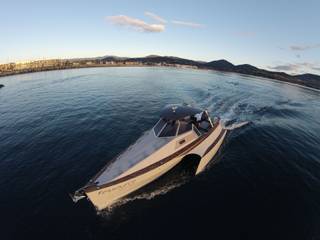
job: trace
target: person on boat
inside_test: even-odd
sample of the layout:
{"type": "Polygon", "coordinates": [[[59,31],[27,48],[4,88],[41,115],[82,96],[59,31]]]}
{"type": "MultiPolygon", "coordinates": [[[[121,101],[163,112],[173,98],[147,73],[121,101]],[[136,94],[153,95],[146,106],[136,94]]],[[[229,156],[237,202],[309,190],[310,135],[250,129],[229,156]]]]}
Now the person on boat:
{"type": "Polygon", "coordinates": [[[203,111],[201,112],[194,115],[194,117],[195,121],[196,119],[195,124],[197,128],[207,132],[208,130],[208,126],[209,128],[208,124],[210,124],[210,121],[207,119],[209,119],[209,115],[208,115],[207,111],[203,111]]]}
{"type": "Polygon", "coordinates": [[[202,120],[202,116],[204,112],[201,112],[194,115],[194,117],[195,117],[197,122],[201,122],[202,120]]]}

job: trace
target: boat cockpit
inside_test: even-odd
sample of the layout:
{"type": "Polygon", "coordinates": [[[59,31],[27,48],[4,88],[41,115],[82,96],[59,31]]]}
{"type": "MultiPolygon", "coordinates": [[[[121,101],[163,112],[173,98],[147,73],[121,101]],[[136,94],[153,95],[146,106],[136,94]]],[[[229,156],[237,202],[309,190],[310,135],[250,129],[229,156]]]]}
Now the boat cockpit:
{"type": "Polygon", "coordinates": [[[193,130],[199,136],[209,131],[213,126],[210,118],[207,111],[203,111],[187,106],[169,106],[162,112],[160,120],[156,124],[153,129],[155,136],[160,138],[167,137],[174,137],[185,133],[193,130]]]}

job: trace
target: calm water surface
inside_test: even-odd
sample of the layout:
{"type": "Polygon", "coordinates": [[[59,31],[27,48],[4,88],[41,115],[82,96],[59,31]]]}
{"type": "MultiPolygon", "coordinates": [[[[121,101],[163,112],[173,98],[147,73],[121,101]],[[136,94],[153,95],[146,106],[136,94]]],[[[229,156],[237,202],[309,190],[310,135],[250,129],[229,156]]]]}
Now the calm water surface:
{"type": "Polygon", "coordinates": [[[43,72],[0,78],[0,82],[6,86],[0,90],[0,181],[1,239],[168,239],[172,238],[239,239],[320,239],[320,93],[310,90],[273,81],[268,81],[258,78],[204,71],[162,68],[93,68],[85,69],[43,72]],[[213,117],[217,115],[230,124],[251,121],[248,125],[231,131],[216,158],[217,163],[210,166],[200,177],[188,179],[183,172],[175,172],[150,187],[140,194],[124,200],[110,210],[97,214],[86,200],[74,204],[67,194],[81,186],[118,153],[126,148],[157,121],[160,110],[165,104],[185,102],[208,109],[213,117]]]}

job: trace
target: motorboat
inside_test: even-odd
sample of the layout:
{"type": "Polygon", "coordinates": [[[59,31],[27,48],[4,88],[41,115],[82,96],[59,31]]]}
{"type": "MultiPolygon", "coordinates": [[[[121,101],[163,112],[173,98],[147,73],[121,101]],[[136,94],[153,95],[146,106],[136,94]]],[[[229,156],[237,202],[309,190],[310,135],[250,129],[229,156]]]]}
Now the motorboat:
{"type": "Polygon", "coordinates": [[[160,118],[153,128],[146,132],[132,145],[112,160],[93,177],[86,185],[75,192],[72,197],[75,202],[86,197],[94,205],[97,210],[101,210],[110,206],[126,196],[134,192],[157,179],[188,157],[193,156],[200,160],[196,167],[195,175],[201,173],[212,159],[219,149],[226,135],[227,130],[223,128],[222,124],[219,118],[211,119],[207,111],[196,108],[186,105],[168,105],[161,111],[160,118]]]}

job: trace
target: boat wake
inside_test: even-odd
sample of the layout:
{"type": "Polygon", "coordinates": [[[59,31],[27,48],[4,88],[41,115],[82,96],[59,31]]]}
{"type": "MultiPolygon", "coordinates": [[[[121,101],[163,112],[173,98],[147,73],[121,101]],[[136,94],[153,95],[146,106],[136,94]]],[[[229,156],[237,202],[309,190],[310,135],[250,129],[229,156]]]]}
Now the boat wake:
{"type": "MultiPolygon", "coordinates": [[[[138,200],[151,200],[158,196],[164,195],[176,188],[180,187],[181,186],[186,183],[189,178],[186,176],[177,176],[176,178],[171,181],[167,182],[165,185],[159,186],[154,189],[150,191],[147,191],[136,194],[133,196],[125,197],[121,199],[112,205],[105,209],[98,212],[98,215],[104,216],[106,217],[111,215],[115,210],[124,205],[130,202],[132,202],[138,200]]],[[[180,175],[184,175],[183,173],[180,175]]]]}

